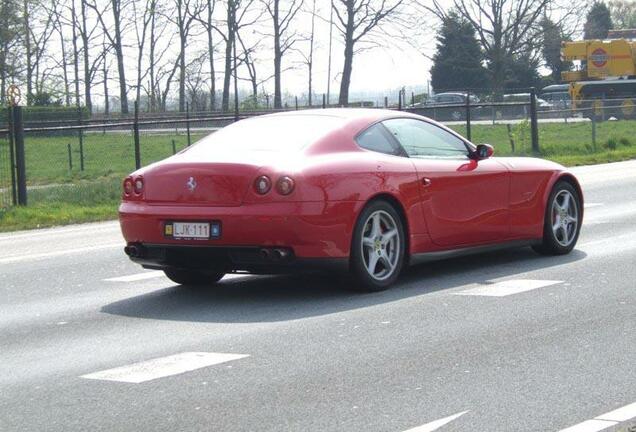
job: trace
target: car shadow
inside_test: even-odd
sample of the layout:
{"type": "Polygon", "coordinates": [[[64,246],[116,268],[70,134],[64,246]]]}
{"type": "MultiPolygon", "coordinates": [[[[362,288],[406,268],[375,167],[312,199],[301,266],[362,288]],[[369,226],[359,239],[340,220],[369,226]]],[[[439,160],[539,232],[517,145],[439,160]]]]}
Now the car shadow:
{"type": "Polygon", "coordinates": [[[109,314],[139,318],[195,322],[238,323],[286,321],[329,314],[387,303],[410,297],[429,294],[437,291],[448,290],[470,284],[487,284],[491,280],[548,268],[578,261],[587,257],[584,252],[576,250],[565,256],[543,257],[535,254],[529,247],[428,263],[412,267],[406,270],[396,285],[385,291],[374,293],[359,293],[348,290],[346,275],[323,275],[249,276],[222,281],[214,287],[197,287],[175,286],[132,297],[102,306],[101,311],[109,314]]]}

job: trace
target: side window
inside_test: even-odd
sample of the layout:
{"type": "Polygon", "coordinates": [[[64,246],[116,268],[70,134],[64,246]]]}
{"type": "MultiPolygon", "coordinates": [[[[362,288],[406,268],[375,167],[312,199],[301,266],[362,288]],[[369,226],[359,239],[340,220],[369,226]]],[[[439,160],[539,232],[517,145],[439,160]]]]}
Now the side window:
{"type": "Polygon", "coordinates": [[[356,137],[356,141],[359,146],[365,149],[385,154],[396,155],[400,154],[399,148],[396,147],[391,141],[390,137],[382,125],[378,123],[370,127],[361,133],[356,137]]]}
{"type": "Polygon", "coordinates": [[[468,149],[462,140],[454,135],[432,124],[420,120],[404,118],[386,120],[382,123],[395,137],[410,157],[460,157],[468,155],[468,149]]]}

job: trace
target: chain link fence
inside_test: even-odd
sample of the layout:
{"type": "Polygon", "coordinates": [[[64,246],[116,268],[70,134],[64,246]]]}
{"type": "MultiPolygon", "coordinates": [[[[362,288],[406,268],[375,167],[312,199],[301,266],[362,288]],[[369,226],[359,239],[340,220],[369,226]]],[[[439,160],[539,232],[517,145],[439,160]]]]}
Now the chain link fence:
{"type": "Polygon", "coordinates": [[[12,171],[11,156],[11,150],[8,131],[0,132],[0,209],[5,209],[14,204],[13,199],[13,184],[11,176],[12,171]]]}
{"type": "MultiPolygon", "coordinates": [[[[48,119],[43,122],[26,121],[23,136],[26,173],[26,193],[29,205],[70,203],[89,206],[115,203],[119,201],[122,179],[135,169],[166,158],[208,134],[235,121],[237,114],[190,113],[172,117],[148,114],[142,117],[99,120],[82,119],[73,121],[66,119],[57,124],[48,119]]],[[[545,104],[537,98],[533,101],[528,91],[498,102],[473,99],[466,92],[461,103],[434,103],[402,105],[405,98],[401,95],[398,107],[388,107],[426,116],[443,123],[476,143],[488,143],[494,145],[498,155],[538,155],[564,162],[569,156],[575,165],[577,157],[623,151],[631,148],[636,119],[616,111],[625,108],[626,104],[615,101],[598,105],[589,104],[573,109],[568,105],[545,104]]],[[[16,203],[14,188],[10,135],[7,129],[0,131],[0,206],[5,208],[16,203]]],[[[261,114],[266,112],[240,113],[239,119],[261,114]]]]}

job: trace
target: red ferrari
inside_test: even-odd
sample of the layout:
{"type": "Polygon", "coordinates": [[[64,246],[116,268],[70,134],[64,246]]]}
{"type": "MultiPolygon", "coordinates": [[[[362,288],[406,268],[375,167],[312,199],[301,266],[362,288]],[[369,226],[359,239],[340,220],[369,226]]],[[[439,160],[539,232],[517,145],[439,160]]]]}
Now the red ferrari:
{"type": "Polygon", "coordinates": [[[228,273],[268,274],[294,272],[298,270],[335,267],[345,269],[353,276],[354,286],[367,290],[382,290],[394,283],[405,266],[426,259],[515,245],[529,245],[542,254],[568,254],[577,242],[583,217],[583,195],[577,179],[562,166],[548,161],[530,158],[494,158],[491,145],[474,145],[449,129],[429,119],[402,112],[366,109],[328,109],[281,113],[242,120],[212,134],[170,158],[135,171],[124,180],[122,202],[119,209],[121,226],[127,245],[124,251],[131,259],[146,268],[163,270],[170,279],[179,284],[202,285],[215,283],[228,273]]]}

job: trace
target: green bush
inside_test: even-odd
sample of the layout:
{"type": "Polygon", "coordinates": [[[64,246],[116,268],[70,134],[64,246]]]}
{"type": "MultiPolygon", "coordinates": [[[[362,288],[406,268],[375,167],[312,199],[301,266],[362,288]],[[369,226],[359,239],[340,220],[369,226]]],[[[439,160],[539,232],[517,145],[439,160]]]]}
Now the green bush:
{"type": "Polygon", "coordinates": [[[619,142],[622,146],[628,147],[632,145],[631,141],[628,138],[624,137],[620,139],[619,142]]]}
{"type": "Polygon", "coordinates": [[[612,137],[606,141],[605,147],[610,150],[616,150],[617,146],[617,142],[616,138],[612,137]]]}
{"type": "MultiPolygon", "coordinates": [[[[62,122],[71,120],[76,121],[78,118],[78,111],[77,107],[56,106],[27,106],[22,107],[23,113],[23,118],[24,122],[55,121],[60,121],[62,122]]],[[[0,109],[0,123],[7,124],[8,118],[8,109],[0,109]]],[[[82,119],[89,119],[89,114],[86,108],[82,107],[80,110],[82,119]]]]}

